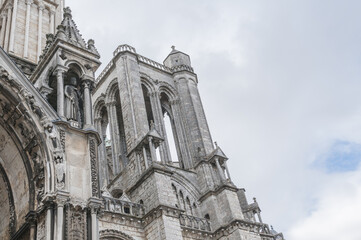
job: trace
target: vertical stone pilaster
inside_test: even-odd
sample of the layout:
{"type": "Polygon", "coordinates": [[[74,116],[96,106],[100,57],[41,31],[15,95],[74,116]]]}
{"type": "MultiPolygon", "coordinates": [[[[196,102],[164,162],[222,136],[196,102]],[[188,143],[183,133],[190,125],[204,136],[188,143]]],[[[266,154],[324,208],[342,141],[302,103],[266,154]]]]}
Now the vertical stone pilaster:
{"type": "Polygon", "coordinates": [[[55,9],[52,7],[50,10],[50,32],[51,34],[55,34],[55,9]]]}
{"type": "Polygon", "coordinates": [[[29,37],[30,23],[31,3],[32,5],[33,1],[34,0],[26,0],[26,15],[25,32],[24,49],[24,58],[28,58],[29,37]]]}
{"type": "Polygon", "coordinates": [[[8,51],[9,42],[10,34],[10,28],[11,20],[12,8],[11,4],[8,4],[6,8],[7,8],[7,12],[6,29],[5,37],[4,48],[5,51],[8,51]]]}
{"type": "Polygon", "coordinates": [[[119,94],[121,99],[122,109],[126,140],[127,140],[127,151],[131,150],[137,144],[138,140],[146,135],[149,129],[143,95],[140,78],[139,67],[136,57],[133,55],[128,54],[120,57],[116,62],[116,73],[118,77],[119,94]]]}
{"type": "Polygon", "coordinates": [[[38,10],[39,11],[38,18],[38,36],[37,53],[37,61],[38,61],[40,56],[42,52],[42,23],[43,17],[44,3],[42,1],[39,1],[38,10]]]}
{"type": "Polygon", "coordinates": [[[16,20],[17,14],[18,0],[14,0],[14,3],[12,17],[11,23],[10,38],[9,48],[9,52],[14,52],[14,44],[15,38],[16,20]]]}
{"type": "Polygon", "coordinates": [[[0,45],[4,48],[5,33],[6,25],[6,13],[2,13],[1,16],[1,23],[2,25],[0,33],[0,45]]]}

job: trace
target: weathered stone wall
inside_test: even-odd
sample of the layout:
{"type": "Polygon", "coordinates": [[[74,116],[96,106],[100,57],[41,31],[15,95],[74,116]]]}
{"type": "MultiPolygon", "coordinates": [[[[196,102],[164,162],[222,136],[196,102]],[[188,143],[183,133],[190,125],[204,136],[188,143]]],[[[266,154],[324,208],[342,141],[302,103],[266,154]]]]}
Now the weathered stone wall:
{"type": "Polygon", "coordinates": [[[72,131],[67,131],[65,139],[66,159],[66,166],[67,172],[66,176],[68,176],[67,183],[69,187],[69,191],[72,197],[82,199],[88,199],[91,195],[91,175],[90,162],[88,140],[86,135],[72,131]]]}

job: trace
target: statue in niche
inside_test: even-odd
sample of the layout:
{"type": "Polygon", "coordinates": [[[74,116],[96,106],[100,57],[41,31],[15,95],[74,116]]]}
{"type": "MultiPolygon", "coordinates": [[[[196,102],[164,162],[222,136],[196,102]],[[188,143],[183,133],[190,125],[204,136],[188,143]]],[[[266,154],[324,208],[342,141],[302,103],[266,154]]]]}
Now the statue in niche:
{"type": "Polygon", "coordinates": [[[67,120],[73,122],[78,126],[79,126],[81,118],[80,105],[80,97],[77,86],[77,78],[73,76],[74,77],[70,77],[70,79],[67,85],[66,84],[64,90],[65,98],[64,102],[65,100],[64,108],[65,112],[64,113],[67,120]]]}

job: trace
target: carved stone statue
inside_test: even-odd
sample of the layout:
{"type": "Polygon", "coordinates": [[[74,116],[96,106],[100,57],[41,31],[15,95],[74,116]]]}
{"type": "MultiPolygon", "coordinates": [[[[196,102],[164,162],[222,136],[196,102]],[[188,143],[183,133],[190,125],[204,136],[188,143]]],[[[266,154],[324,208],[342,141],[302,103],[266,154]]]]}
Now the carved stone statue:
{"type": "Polygon", "coordinates": [[[69,83],[65,86],[64,90],[65,98],[64,111],[65,109],[65,116],[68,120],[72,120],[77,122],[80,123],[80,115],[81,115],[80,111],[79,100],[80,98],[77,87],[77,81],[76,77],[71,77],[69,83]]]}

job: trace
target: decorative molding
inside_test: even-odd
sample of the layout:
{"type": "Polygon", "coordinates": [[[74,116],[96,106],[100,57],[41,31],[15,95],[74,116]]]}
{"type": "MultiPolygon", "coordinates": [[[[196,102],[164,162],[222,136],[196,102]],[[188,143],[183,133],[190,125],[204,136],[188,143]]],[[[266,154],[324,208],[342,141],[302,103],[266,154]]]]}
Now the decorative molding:
{"type": "Polygon", "coordinates": [[[95,143],[95,139],[93,138],[91,138],[89,142],[90,154],[91,173],[92,189],[92,196],[94,197],[98,197],[99,195],[98,173],[97,155],[96,152],[97,147],[95,143]]]}

